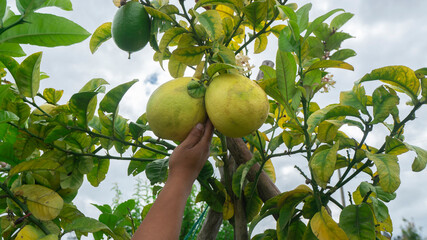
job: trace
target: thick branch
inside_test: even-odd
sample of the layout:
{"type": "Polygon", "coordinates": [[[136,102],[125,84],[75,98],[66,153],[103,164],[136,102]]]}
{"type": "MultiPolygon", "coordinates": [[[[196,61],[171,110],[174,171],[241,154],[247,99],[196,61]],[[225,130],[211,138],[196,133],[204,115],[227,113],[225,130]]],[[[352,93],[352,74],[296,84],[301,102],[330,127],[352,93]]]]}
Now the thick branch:
{"type": "MultiPolygon", "coordinates": [[[[252,154],[246,146],[242,139],[238,138],[227,138],[227,146],[237,165],[244,164],[252,158],[252,154]]],[[[259,182],[258,180],[257,188],[259,195],[263,202],[265,202],[269,199],[280,194],[280,190],[277,187],[271,180],[267,174],[263,170],[259,177],[259,182]]],[[[255,181],[256,175],[260,168],[260,164],[255,164],[250,170],[247,175],[247,179],[250,181],[255,181]]]]}

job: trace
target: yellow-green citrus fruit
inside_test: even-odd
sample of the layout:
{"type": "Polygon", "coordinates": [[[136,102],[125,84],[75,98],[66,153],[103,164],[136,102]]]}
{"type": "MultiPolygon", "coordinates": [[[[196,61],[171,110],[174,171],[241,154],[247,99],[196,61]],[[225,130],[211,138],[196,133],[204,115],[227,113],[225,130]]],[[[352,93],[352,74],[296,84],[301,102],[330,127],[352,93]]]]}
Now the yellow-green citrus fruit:
{"type": "Polygon", "coordinates": [[[187,84],[191,81],[192,77],[182,77],[167,82],[163,84],[153,92],[148,101],[147,105],[146,114],[149,125],[155,135],[161,138],[177,141],[181,141],[184,140],[193,127],[198,123],[203,123],[206,121],[207,117],[203,98],[194,98],[189,95],[187,89],[187,84]]]}
{"type": "Polygon", "coordinates": [[[37,240],[45,235],[42,231],[30,225],[27,225],[19,231],[15,239],[18,240],[37,240]]]}
{"type": "Polygon", "coordinates": [[[212,80],[211,84],[208,87],[205,96],[205,104],[208,116],[215,128],[223,134],[229,137],[243,137],[258,129],[265,121],[268,115],[269,109],[269,103],[266,95],[262,88],[249,79],[241,75],[235,74],[222,74],[212,80]]]}
{"type": "Polygon", "coordinates": [[[143,5],[138,2],[131,1],[127,3],[123,6],[119,8],[114,17],[112,24],[112,36],[117,46],[121,49],[130,53],[138,51],[142,49],[148,43],[150,36],[150,29],[151,23],[148,15],[143,5]]]}

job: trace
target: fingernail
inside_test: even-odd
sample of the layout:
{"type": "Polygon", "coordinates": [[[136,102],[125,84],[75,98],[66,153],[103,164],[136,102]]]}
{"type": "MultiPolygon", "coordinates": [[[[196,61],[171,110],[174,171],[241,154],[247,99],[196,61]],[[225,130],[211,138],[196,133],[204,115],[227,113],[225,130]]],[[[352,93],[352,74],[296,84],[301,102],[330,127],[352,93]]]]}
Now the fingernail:
{"type": "Polygon", "coordinates": [[[197,129],[202,130],[203,130],[203,124],[199,123],[196,125],[196,127],[197,129]]]}

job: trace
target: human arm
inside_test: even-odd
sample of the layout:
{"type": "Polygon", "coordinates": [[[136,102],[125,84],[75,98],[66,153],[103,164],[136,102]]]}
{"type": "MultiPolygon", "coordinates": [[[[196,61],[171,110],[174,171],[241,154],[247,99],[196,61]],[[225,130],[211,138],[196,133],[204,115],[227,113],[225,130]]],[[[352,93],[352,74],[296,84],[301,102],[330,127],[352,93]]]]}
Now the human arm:
{"type": "Polygon", "coordinates": [[[132,240],[143,240],[150,239],[163,240],[178,239],[182,222],[185,205],[193,184],[199,173],[203,167],[209,155],[209,147],[212,137],[213,131],[213,127],[209,120],[204,124],[199,124],[194,127],[187,137],[174,151],[170,157],[169,164],[169,175],[164,187],[155,201],[147,215],[133,236],[132,240]]]}

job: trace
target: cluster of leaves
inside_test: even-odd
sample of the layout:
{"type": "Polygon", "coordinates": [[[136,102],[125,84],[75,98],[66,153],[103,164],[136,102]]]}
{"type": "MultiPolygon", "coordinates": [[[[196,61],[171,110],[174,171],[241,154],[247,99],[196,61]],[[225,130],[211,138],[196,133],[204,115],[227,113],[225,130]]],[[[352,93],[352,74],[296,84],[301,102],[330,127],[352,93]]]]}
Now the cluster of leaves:
{"type": "MultiPolygon", "coordinates": [[[[266,122],[266,130],[245,136],[249,151],[253,152],[253,158],[245,164],[239,165],[231,175],[225,175],[223,181],[215,177],[213,165],[208,161],[198,178],[201,188],[195,202],[205,201],[213,210],[223,213],[223,218],[234,224],[236,200],[243,199],[250,232],[265,217],[272,215],[277,219],[277,227],[256,235],[252,239],[386,239],[381,232],[392,232],[391,218],[385,203],[394,199],[396,189],[400,186],[398,155],[412,150],[417,154],[412,166],[414,171],[422,171],[427,165],[427,151],[404,142],[404,125],[414,119],[416,111],[427,102],[427,69],[413,70],[404,66],[390,66],[377,69],[361,78],[350,91],[341,92],[339,103],[320,108],[313,100],[314,95],[329,84],[328,68],[354,69],[344,60],[355,55],[353,50],[340,48],[343,41],[352,36],[339,30],[353,15],[340,9],[333,10],[309,22],[310,3],[301,7],[281,1],[199,0],[194,7],[187,10],[184,1],[179,0],[180,8],[165,1],[141,1],[152,18],[151,46],[155,51],[154,58],[163,67],[163,61],[168,60],[168,69],[172,77],[183,76],[185,69],[199,67],[207,84],[212,77],[222,72],[242,70],[235,56],[253,44],[253,52],[258,53],[266,49],[269,37],[278,37],[279,44],[276,59],[276,68],[261,66],[264,76],[258,82],[270,98],[270,115],[266,122]],[[272,159],[295,154],[302,154],[306,157],[309,174],[300,171],[307,183],[263,202],[256,188],[262,168],[275,181],[272,159]],[[367,174],[371,181],[362,182],[353,193],[351,204],[345,207],[333,198],[333,194],[360,174],[367,174]],[[381,146],[369,146],[365,141],[368,135],[383,124],[389,131],[381,146]],[[344,125],[356,126],[364,135],[359,142],[339,129],[344,125]],[[412,110],[405,116],[398,112],[401,95],[408,97],[412,110]],[[381,79],[381,85],[370,95],[366,93],[362,83],[381,79]],[[330,202],[342,208],[338,224],[333,220],[329,211],[330,202]],[[255,163],[261,166],[253,183],[247,180],[248,172],[255,163]],[[345,171],[337,181],[333,182],[329,179],[339,168],[345,171]],[[324,22],[334,14],[338,14],[328,23],[324,22]],[[307,225],[301,218],[309,220],[307,225]]],[[[168,157],[177,143],[151,138],[144,114],[133,123],[119,114],[119,105],[123,96],[136,80],[121,84],[106,92],[107,80],[93,78],[61,105],[62,90],[48,88],[39,93],[39,80],[47,75],[40,72],[41,53],[34,53],[19,63],[13,58],[25,55],[19,44],[30,44],[44,46],[59,46],[77,43],[88,37],[88,33],[75,23],[57,16],[34,12],[39,8],[52,5],[68,10],[72,7],[68,0],[56,1],[18,0],[17,7],[22,14],[15,16],[2,0],[0,7],[0,67],[8,70],[15,83],[5,81],[3,73],[0,88],[0,161],[5,163],[2,167],[0,190],[1,228],[3,238],[10,239],[26,224],[35,225],[47,235],[56,238],[73,231],[79,237],[92,232],[97,239],[105,234],[116,239],[129,239],[127,209],[137,206],[135,202],[127,201],[113,209],[102,205],[100,221],[84,216],[72,203],[85,177],[96,188],[105,177],[112,159],[129,161],[128,174],[135,176],[144,171],[152,185],[165,182],[168,171],[168,157]]],[[[218,133],[211,143],[211,154],[217,166],[227,168],[228,149],[225,137],[218,133]]],[[[108,22],[96,30],[90,42],[92,52],[111,36],[108,22]]]]}

